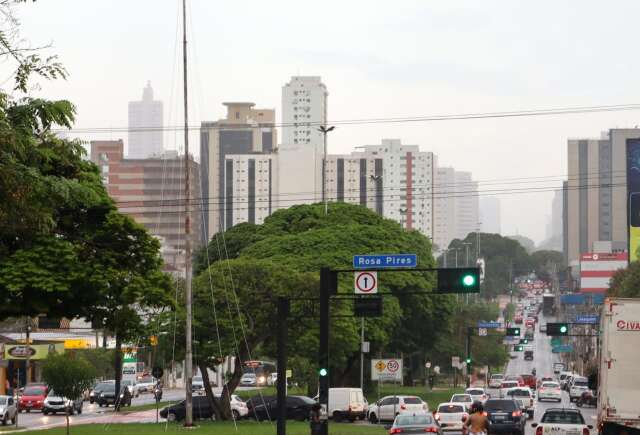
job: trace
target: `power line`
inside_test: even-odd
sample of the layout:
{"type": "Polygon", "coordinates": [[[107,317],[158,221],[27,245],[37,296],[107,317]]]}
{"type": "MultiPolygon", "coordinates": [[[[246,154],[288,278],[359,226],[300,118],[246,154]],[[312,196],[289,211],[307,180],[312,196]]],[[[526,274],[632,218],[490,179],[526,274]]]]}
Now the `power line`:
{"type": "MultiPolygon", "coordinates": [[[[532,109],[516,111],[486,112],[398,117],[367,118],[326,121],[304,121],[289,123],[257,123],[253,125],[239,124],[212,125],[205,122],[201,125],[188,125],[187,130],[198,130],[202,129],[215,130],[225,130],[257,128],[291,127],[302,126],[339,125],[399,124],[404,123],[434,122],[445,121],[506,118],[562,115],[640,110],[640,103],[592,106],[581,106],[539,109],[532,109]]],[[[66,129],[51,129],[52,132],[94,133],[135,132],[183,131],[186,127],[178,125],[166,125],[162,126],[134,127],[90,127],[66,129]]]]}

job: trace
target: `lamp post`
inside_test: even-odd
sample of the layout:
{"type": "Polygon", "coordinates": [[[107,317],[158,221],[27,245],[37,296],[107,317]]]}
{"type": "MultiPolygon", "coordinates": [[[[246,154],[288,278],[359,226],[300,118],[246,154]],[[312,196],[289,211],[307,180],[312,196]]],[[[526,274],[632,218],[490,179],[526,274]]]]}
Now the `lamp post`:
{"type": "Polygon", "coordinates": [[[325,217],[328,213],[328,201],[326,189],[326,180],[327,146],[327,134],[335,129],[335,126],[326,127],[328,126],[322,124],[318,129],[323,135],[323,153],[322,176],[322,195],[324,203],[324,207],[325,217]]]}

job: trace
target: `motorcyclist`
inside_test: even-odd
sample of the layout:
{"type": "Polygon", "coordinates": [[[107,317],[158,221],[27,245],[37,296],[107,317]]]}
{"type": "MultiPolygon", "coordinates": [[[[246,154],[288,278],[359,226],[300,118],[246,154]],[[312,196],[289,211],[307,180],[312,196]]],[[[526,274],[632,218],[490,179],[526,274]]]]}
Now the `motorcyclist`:
{"type": "Polygon", "coordinates": [[[470,414],[464,424],[464,432],[469,435],[485,435],[488,433],[489,425],[489,421],[487,417],[484,413],[484,411],[482,403],[478,401],[474,401],[470,408],[470,414]]]}
{"type": "Polygon", "coordinates": [[[535,368],[533,368],[531,374],[534,376],[536,376],[536,372],[537,373],[535,368]]]}

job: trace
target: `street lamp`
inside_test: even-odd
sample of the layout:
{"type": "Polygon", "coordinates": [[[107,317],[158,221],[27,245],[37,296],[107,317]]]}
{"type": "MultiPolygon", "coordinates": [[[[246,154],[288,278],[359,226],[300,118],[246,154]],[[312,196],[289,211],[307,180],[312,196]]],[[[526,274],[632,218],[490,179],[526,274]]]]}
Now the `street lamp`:
{"type": "Polygon", "coordinates": [[[335,129],[335,126],[326,127],[328,126],[322,124],[318,129],[323,135],[323,139],[324,149],[323,154],[322,177],[322,195],[324,203],[324,207],[325,217],[328,213],[328,202],[326,188],[326,174],[327,152],[327,134],[335,129]]]}

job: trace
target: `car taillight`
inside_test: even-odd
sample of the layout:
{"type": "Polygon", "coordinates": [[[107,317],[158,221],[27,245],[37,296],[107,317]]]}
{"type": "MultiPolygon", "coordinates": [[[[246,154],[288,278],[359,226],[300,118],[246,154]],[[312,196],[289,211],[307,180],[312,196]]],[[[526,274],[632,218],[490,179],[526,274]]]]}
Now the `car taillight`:
{"type": "Polygon", "coordinates": [[[517,411],[513,411],[512,416],[514,417],[518,417],[522,416],[522,411],[520,410],[515,410],[517,411]]]}
{"type": "Polygon", "coordinates": [[[394,428],[389,431],[390,435],[397,434],[402,432],[402,429],[398,428],[394,428]]]}
{"type": "Polygon", "coordinates": [[[434,417],[436,420],[440,420],[440,415],[439,413],[435,413],[434,416],[434,417]]]}
{"type": "Polygon", "coordinates": [[[582,430],[583,435],[590,435],[590,431],[589,429],[585,427],[584,429],[583,427],[583,432],[582,430]]]}
{"type": "Polygon", "coordinates": [[[428,427],[424,429],[424,432],[434,433],[438,433],[438,429],[435,427],[428,427]]]}
{"type": "Polygon", "coordinates": [[[406,405],[402,404],[400,407],[401,410],[406,410],[406,405]]]}

